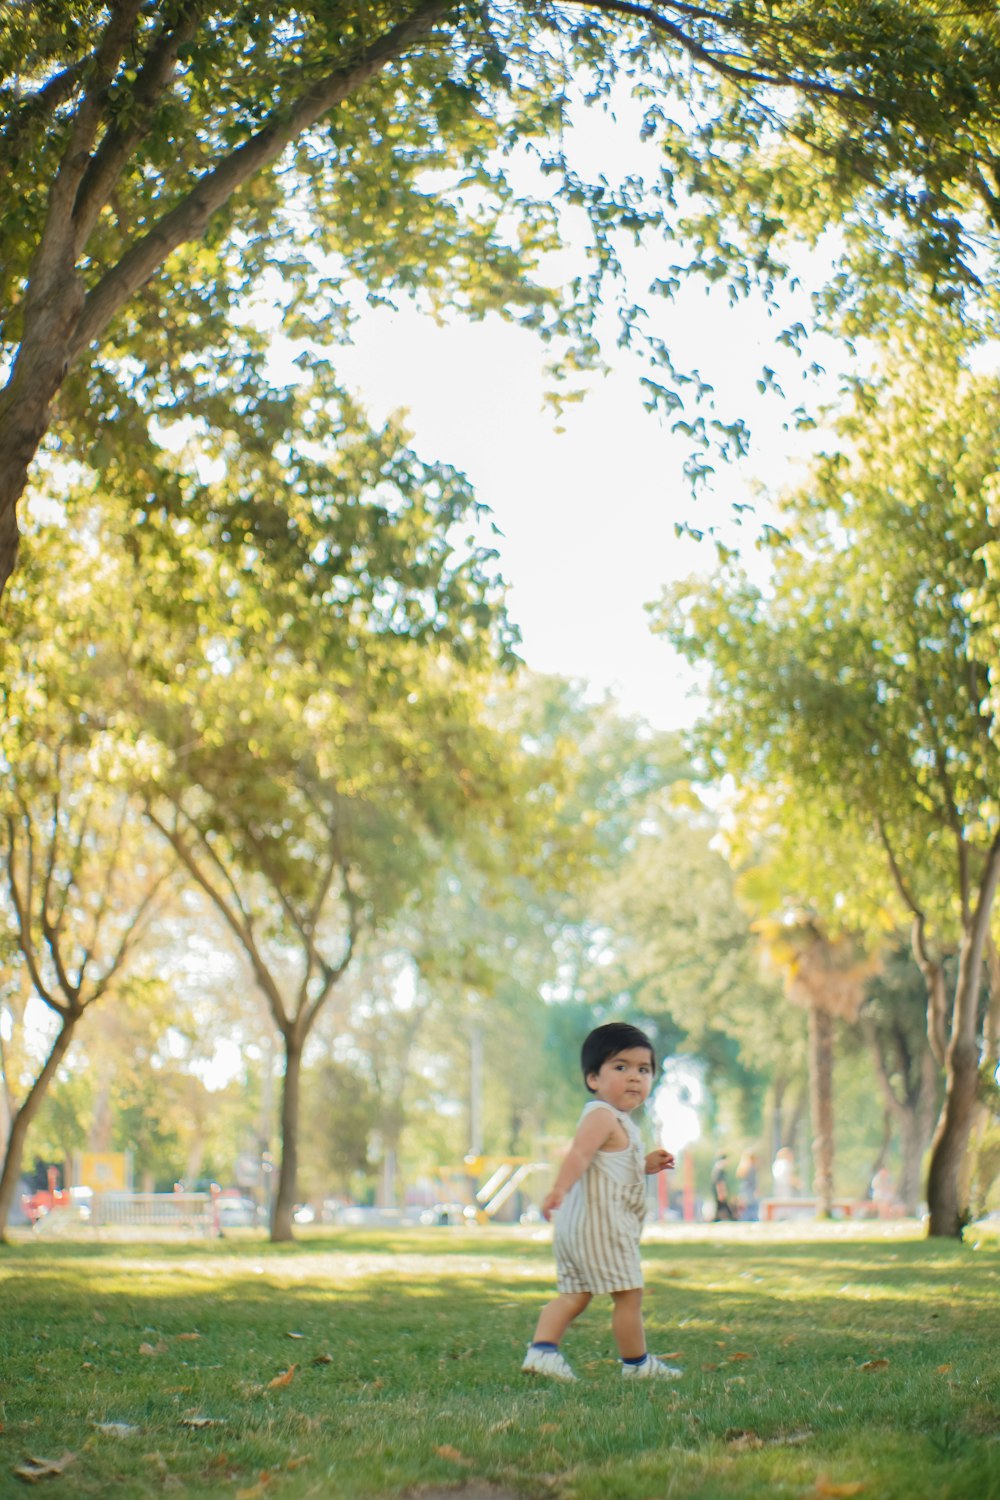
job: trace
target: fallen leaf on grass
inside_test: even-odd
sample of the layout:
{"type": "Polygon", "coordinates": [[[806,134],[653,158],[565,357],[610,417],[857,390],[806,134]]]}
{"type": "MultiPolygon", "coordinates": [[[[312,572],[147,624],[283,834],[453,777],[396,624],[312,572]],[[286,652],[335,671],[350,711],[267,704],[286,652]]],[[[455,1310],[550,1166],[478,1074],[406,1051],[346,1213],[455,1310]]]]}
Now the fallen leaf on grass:
{"type": "Polygon", "coordinates": [[[291,1384],[298,1366],[297,1364],[291,1364],[288,1369],[275,1378],[268,1382],[267,1389],[286,1387],[291,1384]]]}
{"type": "Polygon", "coordinates": [[[734,1352],[727,1357],[730,1362],[735,1362],[751,1360],[754,1357],[752,1353],[744,1352],[734,1352]]]}
{"type": "Polygon", "coordinates": [[[199,1332],[185,1332],[176,1335],[176,1338],[181,1341],[193,1341],[202,1338],[199,1332]]]}
{"type": "Polygon", "coordinates": [[[60,1460],[28,1456],[24,1462],[12,1469],[15,1476],[29,1483],[35,1483],[48,1478],[59,1477],[76,1458],[76,1454],[66,1452],[60,1460]]]}
{"type": "Polygon", "coordinates": [[[236,1491],[235,1500],[259,1500],[270,1481],[270,1475],[262,1472],[257,1483],[247,1488],[236,1491]]]}
{"type": "Polygon", "coordinates": [[[867,1372],[879,1371],[888,1368],[890,1361],[885,1358],[877,1358],[862,1363],[859,1367],[860,1370],[867,1372]]]}
{"type": "Polygon", "coordinates": [[[674,1351],[666,1354],[661,1354],[656,1357],[662,1361],[671,1361],[684,1358],[682,1352],[678,1351],[674,1351]]]}
{"type": "Polygon", "coordinates": [[[180,1419],[179,1425],[197,1430],[219,1425],[224,1425],[225,1419],[218,1419],[200,1415],[191,1415],[180,1419]]]}
{"type": "Polygon", "coordinates": [[[140,1355],[149,1356],[156,1356],[163,1352],[167,1346],[163,1341],[159,1341],[155,1346],[147,1342],[141,1343],[138,1351],[140,1355]]]}
{"type": "Polygon", "coordinates": [[[434,1451],[441,1457],[453,1463],[465,1466],[470,1465],[472,1461],[451,1445],[441,1445],[435,1447],[434,1451]]]}
{"type": "Polygon", "coordinates": [[[764,1441],[757,1432],[746,1430],[736,1430],[726,1434],[727,1447],[734,1451],[748,1451],[765,1447],[764,1441]]]}
{"type": "Polygon", "coordinates": [[[293,1457],[288,1460],[285,1466],[286,1470],[293,1471],[311,1462],[312,1460],[312,1455],[300,1455],[302,1456],[293,1457]]]}
{"type": "Polygon", "coordinates": [[[305,1339],[306,1335],[300,1332],[290,1331],[286,1333],[287,1338],[298,1340],[305,1339]]]}
{"type": "Polygon", "coordinates": [[[323,1365],[333,1363],[333,1356],[328,1351],[314,1357],[312,1361],[312,1365],[323,1365]]]}
{"type": "Polygon", "coordinates": [[[936,1373],[944,1374],[950,1372],[953,1367],[949,1362],[936,1367],[936,1373]]]}
{"type": "Polygon", "coordinates": [[[718,1365],[713,1363],[704,1363],[702,1366],[703,1371],[713,1372],[718,1369],[718,1365]]]}
{"type": "Polygon", "coordinates": [[[825,1500],[846,1500],[863,1492],[866,1487],[863,1482],[833,1483],[824,1476],[820,1476],[816,1481],[814,1493],[825,1500]]]}
{"type": "Polygon", "coordinates": [[[141,1428],[135,1425],[123,1422],[94,1423],[96,1431],[104,1435],[122,1438],[130,1436],[140,1432],[141,1428]]]}

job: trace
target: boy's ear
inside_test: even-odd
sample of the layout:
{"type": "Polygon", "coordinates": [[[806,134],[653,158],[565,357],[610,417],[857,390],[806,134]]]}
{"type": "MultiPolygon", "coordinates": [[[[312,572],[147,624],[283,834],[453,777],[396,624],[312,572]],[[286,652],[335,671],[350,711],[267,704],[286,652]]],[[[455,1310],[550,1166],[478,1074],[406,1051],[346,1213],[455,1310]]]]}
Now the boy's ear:
{"type": "Polygon", "coordinates": [[[595,1092],[595,1084],[599,1077],[599,1074],[597,1070],[593,1070],[586,1075],[585,1082],[587,1087],[591,1092],[595,1092]]]}

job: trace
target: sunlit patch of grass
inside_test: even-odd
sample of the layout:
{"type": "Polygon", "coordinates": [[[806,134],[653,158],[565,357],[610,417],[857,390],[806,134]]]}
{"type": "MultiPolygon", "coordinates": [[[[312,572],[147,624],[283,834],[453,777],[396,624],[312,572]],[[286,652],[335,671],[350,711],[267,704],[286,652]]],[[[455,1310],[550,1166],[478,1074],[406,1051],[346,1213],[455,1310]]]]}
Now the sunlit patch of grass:
{"type": "Polygon", "coordinates": [[[524,1496],[555,1495],[570,1500],[702,1500],[814,1495],[858,1483],[870,1500],[1000,1500],[1000,1254],[995,1238],[974,1249],[874,1230],[869,1236],[710,1235],[656,1239],[646,1247],[650,1346],[684,1366],[684,1380],[666,1385],[622,1382],[610,1336],[607,1305],[594,1305],[566,1339],[565,1350],[582,1378],[575,1387],[529,1382],[517,1370],[538,1309],[552,1289],[551,1247],[528,1235],[489,1229],[397,1233],[313,1231],[293,1246],[272,1247],[257,1236],[198,1245],[22,1243],[0,1252],[0,1495],[22,1492],[11,1471],[25,1454],[77,1457],[48,1492],[142,1499],[168,1491],[181,1495],[391,1497],[421,1485],[454,1486],[483,1478],[524,1496]]]}

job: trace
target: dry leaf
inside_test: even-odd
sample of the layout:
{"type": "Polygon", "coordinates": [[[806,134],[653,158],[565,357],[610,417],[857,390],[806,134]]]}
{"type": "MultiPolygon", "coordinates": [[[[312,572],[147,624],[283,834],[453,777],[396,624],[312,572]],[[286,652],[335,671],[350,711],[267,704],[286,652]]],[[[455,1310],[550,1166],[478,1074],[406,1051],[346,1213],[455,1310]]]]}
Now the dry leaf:
{"type": "Polygon", "coordinates": [[[281,1374],[270,1381],[267,1388],[279,1388],[286,1387],[291,1384],[298,1366],[297,1364],[291,1364],[288,1369],[281,1374]]]}
{"type": "Polygon", "coordinates": [[[948,1363],[944,1363],[936,1368],[936,1373],[944,1374],[950,1372],[953,1368],[952,1364],[948,1363]]]}
{"type": "Polygon", "coordinates": [[[754,1356],[750,1353],[746,1352],[734,1352],[727,1357],[730,1362],[735,1362],[751,1360],[754,1356]]]}
{"type": "Polygon", "coordinates": [[[727,1447],[735,1451],[746,1451],[764,1448],[764,1441],[759,1434],[753,1431],[734,1431],[726,1436],[727,1447]]]}
{"type": "Polygon", "coordinates": [[[860,1365],[860,1370],[868,1372],[877,1371],[887,1368],[890,1362],[885,1358],[877,1358],[865,1362],[860,1365]]]}
{"type": "Polygon", "coordinates": [[[820,1476],[816,1481],[814,1493],[825,1500],[846,1500],[863,1492],[866,1487],[863,1482],[853,1482],[841,1484],[832,1483],[824,1476],[820,1476]]]}
{"type": "Polygon", "coordinates": [[[441,1457],[449,1461],[457,1464],[466,1466],[470,1465],[472,1461],[463,1455],[461,1452],[450,1445],[441,1445],[435,1447],[435,1452],[441,1457]]]}
{"type": "Polygon", "coordinates": [[[299,1340],[306,1337],[303,1333],[290,1331],[285,1335],[291,1339],[299,1340]]]}
{"type": "Polygon", "coordinates": [[[312,1461],[312,1455],[303,1455],[291,1458],[286,1463],[285,1468],[291,1472],[307,1464],[312,1461]]]}
{"type": "Polygon", "coordinates": [[[155,1346],[145,1342],[141,1343],[138,1351],[140,1355],[149,1356],[156,1356],[163,1352],[167,1346],[163,1341],[159,1341],[155,1346]]]}
{"type": "Polygon", "coordinates": [[[717,1364],[711,1363],[704,1363],[701,1368],[705,1371],[712,1372],[717,1370],[718,1368],[717,1364]]]}
{"type": "Polygon", "coordinates": [[[176,1335],[177,1339],[181,1341],[193,1341],[202,1338],[199,1332],[186,1332],[176,1335]]]}
{"type": "Polygon", "coordinates": [[[655,1356],[662,1361],[672,1361],[680,1359],[684,1357],[681,1351],[676,1351],[655,1356]]]}
{"type": "Polygon", "coordinates": [[[59,1477],[76,1458],[76,1454],[67,1452],[58,1460],[28,1456],[22,1464],[15,1467],[12,1472],[17,1477],[29,1483],[35,1483],[48,1478],[59,1477]]]}
{"type": "Polygon", "coordinates": [[[333,1363],[333,1356],[328,1351],[314,1357],[312,1361],[312,1365],[323,1365],[333,1363]]]}
{"type": "Polygon", "coordinates": [[[123,1422],[94,1423],[96,1431],[104,1435],[122,1438],[141,1432],[141,1427],[123,1422]]]}
{"type": "Polygon", "coordinates": [[[216,1419],[201,1415],[191,1415],[180,1419],[179,1425],[195,1429],[202,1429],[218,1425],[224,1425],[225,1419],[216,1419]]]}
{"type": "Polygon", "coordinates": [[[259,1500],[270,1481],[270,1475],[262,1472],[257,1483],[247,1488],[236,1491],[235,1500],[259,1500]]]}

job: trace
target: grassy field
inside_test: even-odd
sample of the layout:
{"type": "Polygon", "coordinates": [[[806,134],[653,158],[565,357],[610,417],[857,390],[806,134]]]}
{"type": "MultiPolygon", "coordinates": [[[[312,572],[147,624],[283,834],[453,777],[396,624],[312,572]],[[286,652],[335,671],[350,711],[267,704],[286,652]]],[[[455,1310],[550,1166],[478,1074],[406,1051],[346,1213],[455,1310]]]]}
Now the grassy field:
{"type": "Polygon", "coordinates": [[[292,1246],[273,1247],[249,1231],[213,1243],[125,1244],[20,1240],[0,1253],[0,1496],[25,1494],[27,1458],[52,1461],[53,1474],[36,1480],[52,1496],[227,1495],[247,1500],[454,1494],[456,1500],[545,1496],[560,1500],[758,1500],[765,1496],[864,1496],[874,1500],[1000,1500],[1000,1246],[994,1238],[967,1245],[926,1243],[914,1228],[829,1228],[805,1236],[738,1225],[735,1231],[670,1232],[645,1244],[649,1346],[685,1369],[681,1382],[623,1382],[614,1356],[606,1301],[596,1302],[563,1344],[581,1379],[576,1386],[532,1382],[517,1371],[539,1307],[552,1290],[551,1247],[529,1231],[436,1229],[413,1232],[316,1231],[292,1246]]]}

